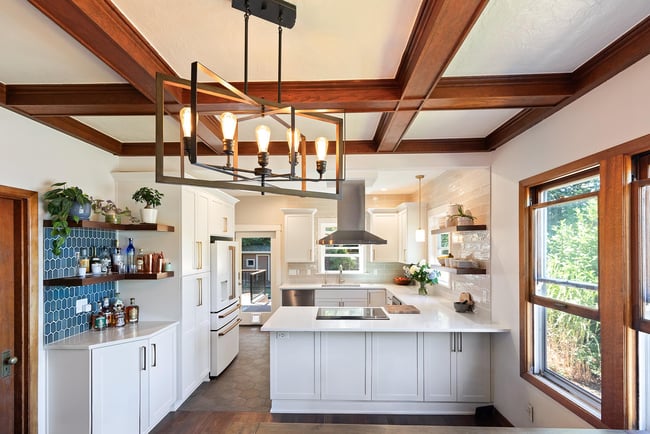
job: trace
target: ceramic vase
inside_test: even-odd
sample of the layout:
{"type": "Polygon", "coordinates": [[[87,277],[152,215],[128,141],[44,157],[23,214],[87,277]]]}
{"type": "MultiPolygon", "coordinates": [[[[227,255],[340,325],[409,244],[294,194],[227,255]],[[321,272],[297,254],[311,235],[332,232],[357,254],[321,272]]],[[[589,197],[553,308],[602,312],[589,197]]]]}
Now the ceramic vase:
{"type": "Polygon", "coordinates": [[[157,214],[158,210],[154,208],[142,208],[141,211],[141,216],[143,223],[153,223],[153,224],[157,223],[157,214]]]}

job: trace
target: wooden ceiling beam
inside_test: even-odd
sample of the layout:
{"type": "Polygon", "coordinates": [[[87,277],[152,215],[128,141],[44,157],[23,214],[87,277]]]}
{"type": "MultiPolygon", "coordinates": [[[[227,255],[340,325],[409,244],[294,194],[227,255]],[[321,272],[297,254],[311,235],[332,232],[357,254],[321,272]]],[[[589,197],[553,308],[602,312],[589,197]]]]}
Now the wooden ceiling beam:
{"type": "Polygon", "coordinates": [[[69,85],[7,85],[5,104],[31,116],[87,116],[117,115],[121,116],[134,115],[151,115],[155,113],[155,105],[129,84],[73,84],[69,85]]]}
{"type": "MultiPolygon", "coordinates": [[[[424,0],[421,7],[415,26],[397,75],[397,80],[402,84],[402,94],[400,100],[428,99],[454,55],[457,51],[485,6],[488,0],[424,0]]],[[[419,109],[408,109],[403,111],[398,103],[397,111],[383,117],[375,138],[379,152],[388,152],[395,151],[404,134],[418,113],[419,109]]]]}
{"type": "Polygon", "coordinates": [[[133,86],[152,102],[155,102],[155,76],[157,72],[174,75],[174,71],[131,24],[110,0],[70,0],[66,1],[30,0],[28,1],[42,12],[133,86]]]}
{"type": "Polygon", "coordinates": [[[115,155],[122,155],[122,143],[109,136],[101,133],[76,120],[69,117],[40,117],[36,116],[31,118],[37,121],[70,136],[90,144],[98,148],[115,155]]]}
{"type": "Polygon", "coordinates": [[[7,105],[7,98],[6,85],[2,83],[0,83],[0,105],[5,106],[7,105]]]}
{"type": "Polygon", "coordinates": [[[611,44],[571,74],[575,87],[573,94],[556,105],[548,108],[534,108],[523,111],[490,134],[486,138],[488,150],[492,151],[534,126],[632,65],[650,54],[650,16],[640,23],[620,38],[611,44]]]}

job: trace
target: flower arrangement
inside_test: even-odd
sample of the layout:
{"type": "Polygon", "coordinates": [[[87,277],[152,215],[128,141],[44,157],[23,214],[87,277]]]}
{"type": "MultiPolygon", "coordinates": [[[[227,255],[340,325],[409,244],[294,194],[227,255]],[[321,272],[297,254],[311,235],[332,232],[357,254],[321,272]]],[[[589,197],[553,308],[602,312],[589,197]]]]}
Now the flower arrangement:
{"type": "Polygon", "coordinates": [[[105,217],[105,221],[111,223],[121,223],[121,216],[128,216],[132,213],[127,206],[123,209],[119,208],[113,201],[109,200],[95,199],[91,198],[92,210],[96,213],[101,214],[105,217]]]}
{"type": "Polygon", "coordinates": [[[419,282],[420,284],[418,293],[425,296],[427,293],[426,284],[437,284],[438,280],[439,272],[433,269],[431,265],[427,263],[425,259],[423,259],[416,264],[412,264],[403,267],[404,273],[405,276],[419,282]]]}

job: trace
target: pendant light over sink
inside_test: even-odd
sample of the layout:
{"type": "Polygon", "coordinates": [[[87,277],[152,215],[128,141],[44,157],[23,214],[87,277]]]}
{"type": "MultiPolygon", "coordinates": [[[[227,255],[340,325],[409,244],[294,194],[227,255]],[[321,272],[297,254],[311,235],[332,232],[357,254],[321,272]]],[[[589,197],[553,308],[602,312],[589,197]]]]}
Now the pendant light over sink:
{"type": "Polygon", "coordinates": [[[419,193],[418,198],[418,228],[415,233],[415,242],[424,242],[426,237],[424,229],[422,229],[421,220],[422,215],[421,206],[421,183],[424,175],[416,175],[416,179],[418,179],[419,186],[418,189],[419,193]]]}

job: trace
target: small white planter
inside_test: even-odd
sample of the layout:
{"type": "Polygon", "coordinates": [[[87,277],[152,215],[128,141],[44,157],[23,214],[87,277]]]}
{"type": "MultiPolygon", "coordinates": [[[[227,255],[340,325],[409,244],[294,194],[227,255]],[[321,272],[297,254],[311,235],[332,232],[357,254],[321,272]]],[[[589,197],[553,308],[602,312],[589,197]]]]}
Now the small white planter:
{"type": "Polygon", "coordinates": [[[157,223],[157,216],[158,210],[154,208],[142,208],[141,211],[141,216],[143,223],[153,223],[153,224],[157,223]]]}

